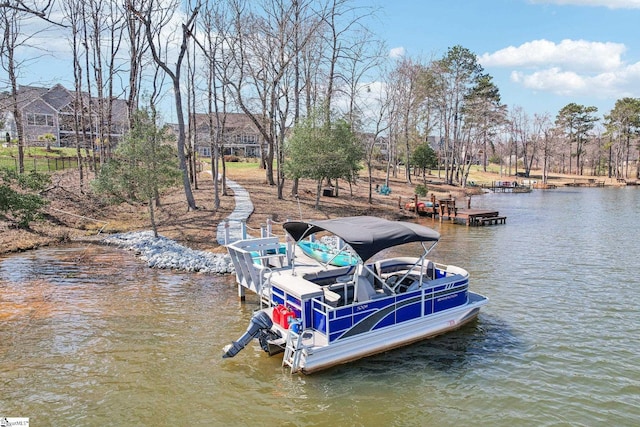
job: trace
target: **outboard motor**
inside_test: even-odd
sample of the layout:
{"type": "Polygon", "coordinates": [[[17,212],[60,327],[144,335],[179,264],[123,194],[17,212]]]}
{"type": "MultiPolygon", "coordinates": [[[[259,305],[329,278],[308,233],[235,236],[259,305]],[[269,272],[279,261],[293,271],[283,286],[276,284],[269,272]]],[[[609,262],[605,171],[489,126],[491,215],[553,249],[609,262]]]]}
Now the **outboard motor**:
{"type": "Polygon", "coordinates": [[[243,349],[252,339],[257,337],[263,333],[263,331],[268,330],[272,327],[273,323],[270,317],[264,311],[257,311],[252,317],[246,332],[236,341],[224,347],[223,358],[229,358],[233,357],[243,349]]]}

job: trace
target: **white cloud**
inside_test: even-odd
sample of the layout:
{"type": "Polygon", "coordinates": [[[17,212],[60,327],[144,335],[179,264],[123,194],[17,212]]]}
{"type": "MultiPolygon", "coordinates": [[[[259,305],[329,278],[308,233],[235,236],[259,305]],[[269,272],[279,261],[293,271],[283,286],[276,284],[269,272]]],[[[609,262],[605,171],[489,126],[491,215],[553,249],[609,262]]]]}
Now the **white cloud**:
{"type": "Polygon", "coordinates": [[[586,79],[574,72],[570,71],[563,71],[555,67],[549,69],[527,74],[517,71],[512,72],[511,76],[511,80],[533,90],[551,92],[561,95],[568,95],[585,90],[586,79]]]}
{"type": "Polygon", "coordinates": [[[529,74],[519,71],[512,71],[511,80],[516,83],[520,84],[524,87],[535,91],[546,92],[564,96],[594,96],[602,98],[620,98],[626,96],[638,96],[638,87],[637,83],[640,79],[640,62],[616,70],[593,75],[580,74],[574,71],[564,71],[556,67],[538,71],[529,74]]]}
{"type": "Polygon", "coordinates": [[[406,53],[406,51],[404,47],[395,47],[397,48],[392,48],[389,53],[390,58],[394,59],[403,57],[406,53]]]}
{"type": "Polygon", "coordinates": [[[640,0],[530,0],[533,2],[531,3],[546,4],[571,5],[582,6],[605,7],[611,9],[640,9],[640,0]]]}
{"type": "Polygon", "coordinates": [[[640,62],[628,64],[623,61],[622,56],[626,50],[625,45],[620,43],[592,42],[581,40],[566,40],[556,43],[546,40],[535,40],[516,47],[512,46],[490,53],[483,54],[478,60],[484,67],[503,68],[511,69],[510,80],[523,88],[541,93],[545,92],[567,97],[590,96],[615,99],[625,96],[639,96],[640,62]]]}
{"type": "Polygon", "coordinates": [[[486,67],[547,67],[552,66],[576,68],[590,72],[616,69],[622,65],[621,55],[625,52],[626,48],[624,44],[607,42],[593,42],[582,40],[572,40],[566,39],[557,44],[551,41],[542,39],[525,43],[517,47],[511,46],[492,53],[485,53],[479,57],[480,63],[486,67]]]}

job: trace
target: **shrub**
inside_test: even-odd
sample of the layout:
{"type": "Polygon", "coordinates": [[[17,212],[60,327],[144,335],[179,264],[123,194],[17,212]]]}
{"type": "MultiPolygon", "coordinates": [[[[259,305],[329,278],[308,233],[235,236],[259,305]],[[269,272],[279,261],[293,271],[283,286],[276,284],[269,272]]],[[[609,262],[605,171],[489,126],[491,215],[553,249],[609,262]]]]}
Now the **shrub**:
{"type": "Polygon", "coordinates": [[[0,172],[0,215],[3,215],[7,219],[14,222],[21,228],[29,228],[29,224],[41,215],[41,210],[49,203],[37,193],[45,188],[50,183],[50,179],[48,175],[35,172],[31,172],[27,174],[19,174],[13,170],[3,169],[0,172]]]}
{"type": "Polygon", "coordinates": [[[240,160],[241,159],[237,156],[233,155],[225,155],[224,158],[225,162],[239,162],[240,160]]]}
{"type": "Polygon", "coordinates": [[[426,196],[428,191],[426,186],[421,184],[418,184],[415,189],[415,194],[417,194],[419,196],[424,197],[426,196]]]}

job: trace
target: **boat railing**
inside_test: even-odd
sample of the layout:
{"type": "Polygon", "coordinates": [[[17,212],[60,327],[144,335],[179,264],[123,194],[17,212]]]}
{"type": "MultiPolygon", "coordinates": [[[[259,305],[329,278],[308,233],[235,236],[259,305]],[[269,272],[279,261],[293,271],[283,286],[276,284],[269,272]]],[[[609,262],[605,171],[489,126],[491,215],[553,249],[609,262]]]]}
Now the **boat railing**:
{"type": "Polygon", "coordinates": [[[272,271],[268,261],[275,258],[281,263],[284,262],[283,258],[286,258],[286,254],[280,254],[280,244],[278,238],[274,237],[267,238],[240,240],[227,245],[227,249],[234,265],[238,284],[258,294],[259,294],[265,281],[265,275],[272,271]]]}
{"type": "Polygon", "coordinates": [[[468,273],[463,269],[440,264],[435,267],[439,268],[439,278],[420,282],[419,279],[408,285],[400,292],[380,298],[376,298],[365,301],[357,301],[338,306],[327,302],[326,294],[311,299],[311,329],[325,337],[329,343],[343,337],[349,330],[365,313],[381,310],[386,310],[399,304],[404,305],[409,300],[413,299],[411,305],[415,308],[403,311],[414,313],[406,317],[400,316],[387,320],[387,328],[401,322],[453,308],[468,301],[468,273]]]}
{"type": "Polygon", "coordinates": [[[262,276],[263,279],[258,287],[260,303],[260,309],[271,306],[272,296],[272,292],[271,279],[274,272],[268,267],[264,267],[264,273],[262,276]]]}

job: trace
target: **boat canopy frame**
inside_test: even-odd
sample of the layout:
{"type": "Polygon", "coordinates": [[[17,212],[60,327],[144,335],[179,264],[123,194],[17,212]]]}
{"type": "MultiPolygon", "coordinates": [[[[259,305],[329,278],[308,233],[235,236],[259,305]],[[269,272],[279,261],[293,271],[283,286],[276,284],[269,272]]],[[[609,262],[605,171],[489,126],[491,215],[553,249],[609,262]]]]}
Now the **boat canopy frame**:
{"type": "Polygon", "coordinates": [[[385,249],[408,243],[421,242],[427,253],[440,239],[440,234],[432,229],[418,224],[395,221],[369,216],[355,216],[324,220],[300,221],[290,221],[283,224],[285,231],[297,242],[315,233],[325,231],[334,234],[350,247],[360,258],[363,262],[368,260],[376,254],[385,249]],[[425,242],[433,242],[431,248],[426,249],[425,242]]]}

